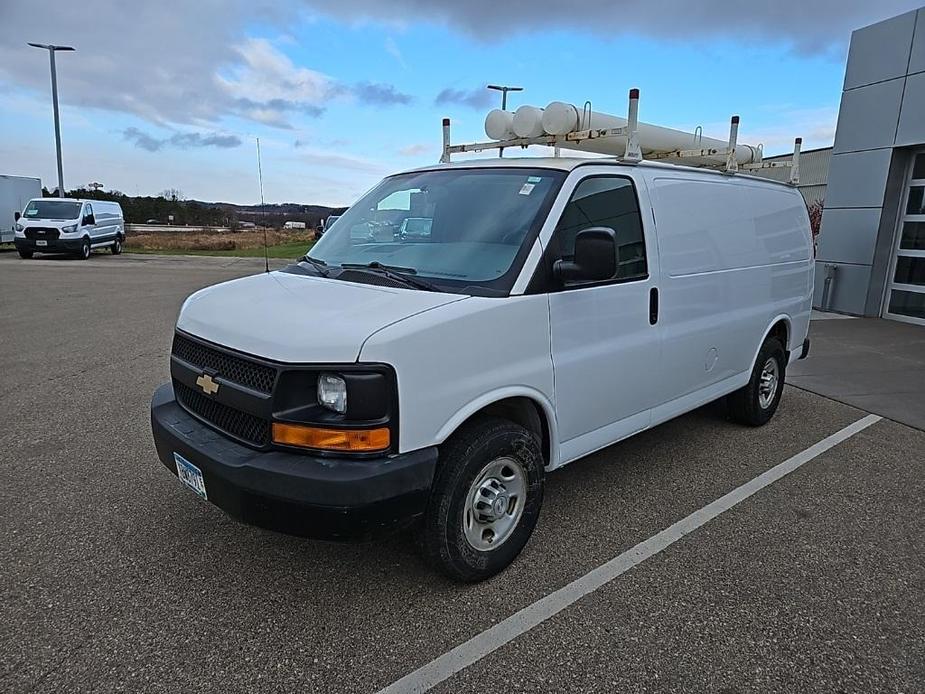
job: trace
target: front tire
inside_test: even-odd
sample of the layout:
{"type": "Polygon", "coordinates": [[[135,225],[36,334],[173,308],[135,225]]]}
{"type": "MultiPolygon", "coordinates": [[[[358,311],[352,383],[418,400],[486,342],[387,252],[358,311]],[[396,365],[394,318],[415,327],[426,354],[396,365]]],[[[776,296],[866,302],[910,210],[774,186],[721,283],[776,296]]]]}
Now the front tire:
{"type": "Polygon", "coordinates": [[[730,414],[735,421],[752,426],[760,426],[766,424],[773,416],[780,402],[784,385],[787,356],[783,346],[776,337],[768,337],[763,344],[754,365],[749,383],[741,389],[729,395],[728,401],[730,414]]]}
{"type": "Polygon", "coordinates": [[[503,570],[517,557],[529,539],[538,521],[543,496],[544,462],[537,437],[524,428],[507,420],[493,417],[483,417],[465,425],[440,448],[440,463],[424,521],[422,544],[425,557],[430,564],[452,579],[463,582],[481,581],[503,570]]]}
{"type": "Polygon", "coordinates": [[[18,250],[19,256],[23,259],[29,259],[33,258],[34,253],[30,250],[18,250]]]}
{"type": "Polygon", "coordinates": [[[83,260],[87,260],[90,256],[91,252],[91,248],[89,239],[83,239],[81,246],[78,252],[78,257],[83,260]]]}

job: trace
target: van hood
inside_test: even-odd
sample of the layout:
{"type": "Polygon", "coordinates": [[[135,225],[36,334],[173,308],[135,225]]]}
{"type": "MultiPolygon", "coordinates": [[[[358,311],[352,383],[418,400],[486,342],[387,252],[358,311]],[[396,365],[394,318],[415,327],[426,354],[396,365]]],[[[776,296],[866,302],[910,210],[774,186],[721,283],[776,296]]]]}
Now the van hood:
{"type": "Polygon", "coordinates": [[[287,363],[355,363],[366,339],[380,329],[416,314],[467,298],[460,295],[367,285],[282,272],[272,272],[230,281],[200,290],[188,298],[181,309],[177,324],[180,330],[214,343],[256,356],[287,363]]]}

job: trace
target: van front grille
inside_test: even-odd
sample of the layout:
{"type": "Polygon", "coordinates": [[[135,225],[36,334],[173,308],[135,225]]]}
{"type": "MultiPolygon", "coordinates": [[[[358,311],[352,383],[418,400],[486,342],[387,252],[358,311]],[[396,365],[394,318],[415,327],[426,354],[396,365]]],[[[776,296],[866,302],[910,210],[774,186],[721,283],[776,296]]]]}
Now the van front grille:
{"type": "Polygon", "coordinates": [[[200,370],[210,370],[223,379],[265,394],[271,394],[276,378],[276,370],[271,367],[210,347],[179,334],[175,334],[172,351],[174,356],[200,370]]]}
{"type": "Polygon", "coordinates": [[[218,402],[175,380],[173,382],[174,392],[178,402],[190,412],[223,432],[252,445],[259,447],[267,446],[270,442],[270,423],[266,420],[245,412],[240,411],[218,402]]]}
{"type": "Polygon", "coordinates": [[[31,240],[40,239],[46,239],[55,240],[59,238],[60,232],[58,228],[36,227],[27,227],[24,232],[26,238],[31,240]]]}

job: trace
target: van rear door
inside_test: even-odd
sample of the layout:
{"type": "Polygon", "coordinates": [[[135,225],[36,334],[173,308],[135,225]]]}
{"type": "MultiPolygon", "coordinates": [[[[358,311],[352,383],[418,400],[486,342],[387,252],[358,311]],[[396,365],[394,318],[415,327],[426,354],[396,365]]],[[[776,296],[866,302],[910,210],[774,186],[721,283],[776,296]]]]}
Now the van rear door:
{"type": "Polygon", "coordinates": [[[618,246],[617,273],[612,279],[599,282],[550,287],[549,300],[552,358],[554,367],[556,404],[562,461],[567,462],[647,427],[656,398],[661,349],[657,316],[657,246],[650,225],[651,215],[640,215],[640,198],[645,210],[648,204],[646,190],[638,191],[632,177],[612,174],[613,168],[590,169],[576,182],[547,247],[547,262],[573,258],[576,233],[591,227],[606,227],[614,230],[618,246]]]}

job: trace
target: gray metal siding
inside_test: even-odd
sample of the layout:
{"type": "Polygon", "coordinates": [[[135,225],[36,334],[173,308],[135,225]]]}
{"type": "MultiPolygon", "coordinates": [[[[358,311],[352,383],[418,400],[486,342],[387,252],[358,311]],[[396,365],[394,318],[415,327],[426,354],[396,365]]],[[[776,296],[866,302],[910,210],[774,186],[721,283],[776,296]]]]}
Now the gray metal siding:
{"type": "Polygon", "coordinates": [[[861,315],[879,315],[878,297],[882,294],[894,230],[897,200],[894,192],[901,186],[906,150],[897,148],[925,144],[925,7],[855,31],[852,36],[826,195],[817,259],[818,272],[831,263],[837,266],[836,280],[826,308],[861,315]]]}

